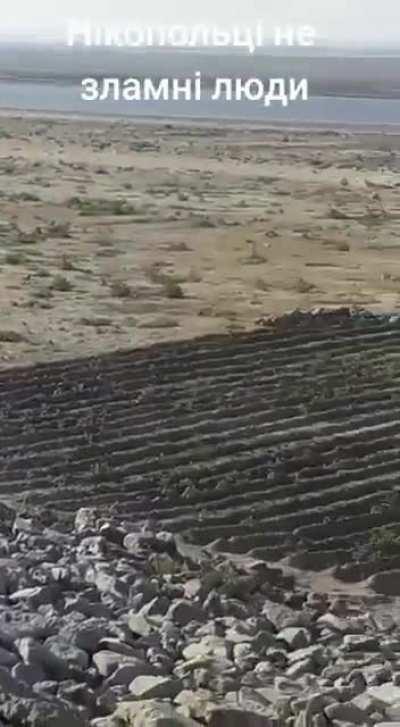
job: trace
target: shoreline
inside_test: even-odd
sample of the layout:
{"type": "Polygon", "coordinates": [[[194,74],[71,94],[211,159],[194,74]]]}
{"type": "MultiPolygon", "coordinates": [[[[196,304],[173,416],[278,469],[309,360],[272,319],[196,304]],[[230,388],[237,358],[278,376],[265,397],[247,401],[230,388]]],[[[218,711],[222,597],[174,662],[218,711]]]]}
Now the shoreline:
{"type": "Polygon", "coordinates": [[[28,109],[21,110],[15,107],[0,107],[0,117],[10,119],[17,119],[31,118],[36,120],[80,121],[91,122],[95,121],[107,124],[119,121],[125,125],[140,125],[144,126],[150,124],[162,127],[168,124],[177,123],[181,126],[219,127],[224,126],[234,129],[248,128],[254,131],[258,128],[262,131],[268,133],[275,133],[283,128],[287,132],[297,133],[302,132],[307,133],[330,132],[339,134],[344,133],[350,133],[359,135],[368,134],[380,134],[387,136],[400,134],[400,122],[380,124],[366,121],[357,123],[330,121],[323,122],[305,121],[267,120],[263,123],[260,119],[238,119],[230,117],[201,117],[181,115],[155,115],[128,116],[124,114],[112,113],[82,113],[78,111],[67,111],[28,109]]]}

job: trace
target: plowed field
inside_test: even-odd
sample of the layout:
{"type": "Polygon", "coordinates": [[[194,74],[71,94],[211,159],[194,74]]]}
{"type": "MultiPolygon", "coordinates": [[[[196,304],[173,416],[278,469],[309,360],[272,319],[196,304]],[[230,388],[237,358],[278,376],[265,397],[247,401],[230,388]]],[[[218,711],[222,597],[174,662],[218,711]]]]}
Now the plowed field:
{"type": "Polygon", "coordinates": [[[328,551],[342,561],[350,560],[355,547],[367,542],[369,529],[397,520],[392,491],[399,482],[400,448],[400,323],[398,319],[344,314],[310,317],[257,330],[252,333],[156,345],[149,348],[5,371],[0,374],[0,495],[5,499],[26,497],[29,503],[67,513],[87,504],[124,515],[129,520],[157,519],[161,528],[180,532],[203,544],[219,540],[219,547],[276,559],[301,548],[316,554],[328,551]]]}

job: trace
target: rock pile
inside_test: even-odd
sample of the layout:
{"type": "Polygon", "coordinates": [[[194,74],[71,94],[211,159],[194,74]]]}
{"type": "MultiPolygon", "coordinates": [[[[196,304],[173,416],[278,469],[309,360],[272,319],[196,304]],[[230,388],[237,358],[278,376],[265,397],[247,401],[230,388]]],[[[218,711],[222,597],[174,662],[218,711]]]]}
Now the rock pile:
{"type": "Polygon", "coordinates": [[[40,515],[22,516],[3,506],[0,513],[0,726],[37,727],[237,727],[320,727],[400,723],[400,629],[392,618],[375,618],[370,614],[350,607],[344,600],[301,591],[291,577],[259,560],[238,556],[228,556],[194,546],[171,533],[158,531],[155,523],[138,524],[99,516],[92,508],[77,511],[74,530],[46,525],[40,515]]]}

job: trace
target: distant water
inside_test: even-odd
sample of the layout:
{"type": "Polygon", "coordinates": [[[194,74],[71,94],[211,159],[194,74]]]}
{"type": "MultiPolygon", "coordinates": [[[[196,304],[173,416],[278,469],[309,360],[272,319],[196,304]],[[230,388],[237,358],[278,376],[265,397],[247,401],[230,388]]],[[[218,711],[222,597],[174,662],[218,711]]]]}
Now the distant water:
{"type": "Polygon", "coordinates": [[[135,102],[106,100],[102,101],[83,101],[80,97],[81,89],[79,85],[55,85],[48,83],[16,82],[0,81],[0,109],[52,113],[104,116],[143,117],[149,116],[171,118],[227,119],[241,121],[269,122],[278,121],[296,123],[307,123],[341,125],[400,125],[400,100],[332,97],[315,97],[305,101],[294,101],[286,108],[275,102],[267,109],[261,103],[248,101],[212,101],[210,97],[205,96],[199,101],[145,101],[135,102]]]}

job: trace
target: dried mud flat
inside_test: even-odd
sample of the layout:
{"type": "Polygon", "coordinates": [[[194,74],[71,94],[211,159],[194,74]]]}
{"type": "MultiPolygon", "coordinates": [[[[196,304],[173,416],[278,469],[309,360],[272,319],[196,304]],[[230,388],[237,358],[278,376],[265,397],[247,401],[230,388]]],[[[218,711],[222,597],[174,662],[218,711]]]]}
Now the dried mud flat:
{"type": "Polygon", "coordinates": [[[0,366],[91,354],[167,340],[253,328],[257,318],[301,307],[351,305],[391,311],[399,306],[400,272],[398,254],[400,211],[398,203],[399,135],[319,131],[275,131],[258,127],[211,124],[54,120],[2,117],[0,127],[0,366]]]}

